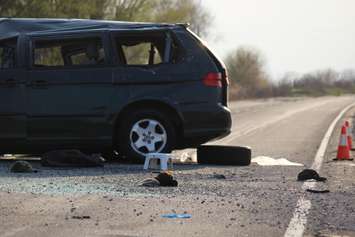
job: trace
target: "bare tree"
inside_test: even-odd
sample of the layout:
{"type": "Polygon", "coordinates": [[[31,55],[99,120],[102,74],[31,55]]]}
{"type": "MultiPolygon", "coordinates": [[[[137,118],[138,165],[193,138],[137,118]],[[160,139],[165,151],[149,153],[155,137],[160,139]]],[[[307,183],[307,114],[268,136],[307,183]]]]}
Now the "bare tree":
{"type": "Polygon", "coordinates": [[[225,61],[229,72],[229,76],[234,83],[241,87],[240,92],[240,97],[261,97],[268,96],[272,93],[272,89],[270,81],[265,69],[265,61],[260,52],[254,48],[246,47],[241,47],[234,52],[230,54],[227,57],[225,61]]]}
{"type": "Polygon", "coordinates": [[[109,14],[107,18],[111,18],[116,20],[129,21],[135,21],[144,19],[148,19],[150,18],[149,14],[149,10],[151,5],[151,1],[145,0],[110,0],[107,8],[108,12],[112,12],[109,14]]]}
{"type": "Polygon", "coordinates": [[[153,21],[157,22],[176,23],[176,22],[183,23],[190,23],[190,28],[196,33],[201,36],[207,36],[210,24],[213,19],[211,15],[206,8],[204,8],[200,0],[159,0],[155,2],[153,9],[154,13],[153,21]]]}

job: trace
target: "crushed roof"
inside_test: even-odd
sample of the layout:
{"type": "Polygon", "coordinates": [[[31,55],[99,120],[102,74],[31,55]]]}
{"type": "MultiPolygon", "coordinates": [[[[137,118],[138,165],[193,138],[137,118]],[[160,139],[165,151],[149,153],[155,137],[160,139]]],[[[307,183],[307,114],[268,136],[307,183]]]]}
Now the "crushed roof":
{"type": "Polygon", "coordinates": [[[80,30],[121,29],[123,30],[128,29],[155,29],[165,27],[171,27],[175,24],[153,23],[130,22],[116,21],[97,20],[77,19],[64,19],[24,18],[0,18],[0,39],[4,39],[8,38],[15,37],[21,34],[36,33],[44,33],[67,32],[76,31],[80,30]]]}

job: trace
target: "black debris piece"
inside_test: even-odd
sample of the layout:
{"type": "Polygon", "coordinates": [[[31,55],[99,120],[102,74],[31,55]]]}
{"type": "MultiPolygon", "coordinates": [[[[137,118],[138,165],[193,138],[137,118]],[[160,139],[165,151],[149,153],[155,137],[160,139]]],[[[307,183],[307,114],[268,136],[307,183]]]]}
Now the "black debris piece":
{"type": "Polygon", "coordinates": [[[325,177],[321,177],[315,170],[311,169],[306,169],[304,170],[298,174],[298,176],[297,180],[300,181],[312,180],[312,179],[317,181],[324,182],[327,180],[325,177]]]}
{"type": "Polygon", "coordinates": [[[307,192],[314,193],[319,193],[320,194],[324,193],[328,193],[331,191],[329,190],[320,190],[306,189],[307,192]]]}
{"type": "Polygon", "coordinates": [[[160,182],[155,178],[149,178],[144,180],[143,180],[141,184],[141,186],[150,187],[156,187],[160,186],[160,182]]]}
{"type": "Polygon", "coordinates": [[[222,174],[215,174],[212,176],[216,179],[226,179],[226,176],[222,174]]]}
{"type": "Polygon", "coordinates": [[[168,173],[165,172],[161,173],[154,179],[156,179],[159,181],[160,185],[160,186],[167,187],[176,187],[178,186],[178,182],[175,180],[174,179],[172,175],[168,173]]]}
{"type": "Polygon", "coordinates": [[[15,161],[10,167],[10,172],[17,173],[35,173],[39,171],[35,170],[34,170],[32,166],[29,162],[25,161],[15,161]]]}
{"type": "Polygon", "coordinates": [[[103,166],[105,161],[101,156],[97,154],[93,155],[87,155],[78,150],[55,150],[57,151],[52,151],[47,153],[42,156],[41,162],[42,166],[51,167],[101,167],[103,166]]]}
{"type": "Polygon", "coordinates": [[[87,219],[91,219],[91,217],[89,216],[72,216],[72,219],[80,219],[78,220],[87,219]]]}
{"type": "Polygon", "coordinates": [[[149,187],[160,187],[158,186],[167,187],[176,187],[178,186],[178,182],[175,180],[171,174],[164,172],[162,173],[160,173],[157,177],[153,178],[149,178],[142,181],[140,185],[142,186],[149,187]]]}

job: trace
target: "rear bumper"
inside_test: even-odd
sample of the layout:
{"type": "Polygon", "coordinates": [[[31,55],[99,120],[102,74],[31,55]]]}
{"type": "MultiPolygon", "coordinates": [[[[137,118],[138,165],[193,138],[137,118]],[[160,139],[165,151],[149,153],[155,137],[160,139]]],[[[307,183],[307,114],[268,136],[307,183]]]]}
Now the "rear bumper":
{"type": "Polygon", "coordinates": [[[182,138],[180,141],[179,148],[191,148],[196,147],[200,145],[209,141],[216,140],[224,137],[230,134],[231,130],[232,123],[231,114],[230,110],[226,107],[220,104],[195,104],[197,105],[184,106],[186,110],[182,111],[184,119],[184,129],[182,138]]]}

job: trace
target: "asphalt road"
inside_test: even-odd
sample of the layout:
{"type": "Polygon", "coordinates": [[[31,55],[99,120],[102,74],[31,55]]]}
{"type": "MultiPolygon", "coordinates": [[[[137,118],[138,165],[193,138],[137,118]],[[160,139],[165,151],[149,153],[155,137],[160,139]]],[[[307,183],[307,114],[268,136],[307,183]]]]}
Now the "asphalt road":
{"type": "MultiPolygon", "coordinates": [[[[319,161],[321,175],[329,178],[326,183],[306,184],[296,181],[297,174],[303,169],[313,166],[322,140],[330,125],[344,108],[355,102],[355,97],[291,98],[235,102],[230,104],[233,114],[233,134],[214,144],[242,145],[251,146],[254,157],[284,158],[290,161],[299,163],[305,166],[261,166],[255,163],[248,167],[218,167],[193,164],[175,165],[174,177],[179,181],[179,188],[147,188],[138,186],[140,181],[155,175],[143,172],[141,165],[107,164],[104,168],[82,169],[56,169],[42,168],[36,160],[31,163],[40,171],[35,174],[12,174],[7,170],[12,161],[0,161],[0,236],[175,236],[345,236],[355,236],[355,162],[334,162],[340,130],[340,124],[346,119],[353,120],[355,109],[349,109],[336,125],[324,154],[319,161]],[[171,213],[185,213],[193,215],[190,219],[165,219],[161,215],[171,213]],[[319,194],[307,193],[304,188],[308,185],[317,190],[329,189],[331,193],[319,194]],[[222,173],[227,179],[218,178],[222,173]]],[[[182,151],[177,154],[188,154],[193,156],[193,151],[182,151]]]]}

